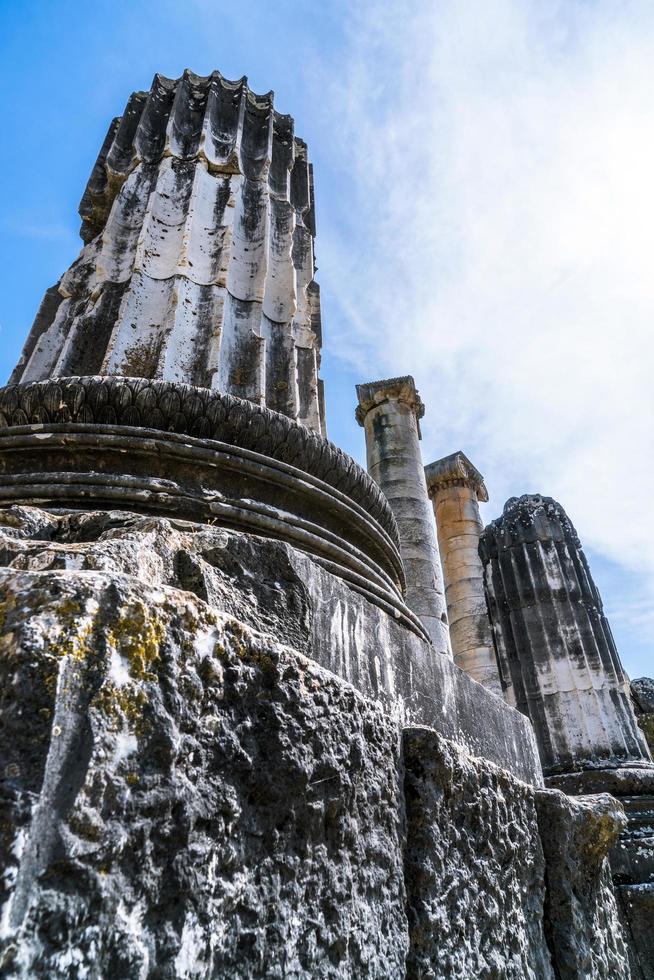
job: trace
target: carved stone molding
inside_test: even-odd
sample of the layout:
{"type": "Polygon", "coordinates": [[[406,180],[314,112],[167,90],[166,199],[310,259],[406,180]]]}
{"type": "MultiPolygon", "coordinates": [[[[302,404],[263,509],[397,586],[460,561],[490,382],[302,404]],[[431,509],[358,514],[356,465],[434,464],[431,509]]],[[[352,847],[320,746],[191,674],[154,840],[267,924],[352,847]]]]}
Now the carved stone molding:
{"type": "Polygon", "coordinates": [[[474,491],[479,501],[487,502],[489,498],[483,477],[461,450],[425,466],[425,472],[429,496],[432,497],[442,489],[452,486],[466,486],[474,491]]]}
{"type": "Polygon", "coordinates": [[[410,376],[405,376],[362,384],[356,386],[357,395],[359,403],[355,411],[355,419],[363,427],[366,414],[373,408],[387,401],[394,400],[406,405],[414,412],[418,426],[418,430],[420,433],[419,420],[425,415],[425,407],[415,386],[414,379],[410,376]]]}
{"type": "Polygon", "coordinates": [[[398,550],[398,532],[390,507],[375,482],[345,453],[293,420],[235,397],[186,385],[113,377],[50,380],[0,389],[0,504],[20,503],[70,508],[123,507],[237,528],[285,541],[306,552],[421,636],[425,630],[403,602],[404,574],[398,550]]]}
{"type": "Polygon", "coordinates": [[[397,526],[388,502],[377,485],[353,459],[332,443],[291,419],[238,397],[190,385],[137,378],[101,376],[62,378],[0,388],[0,427],[69,422],[86,424],[136,426],[218,440],[260,453],[309,472],[360,504],[384,529],[397,546],[399,542],[397,526]]]}

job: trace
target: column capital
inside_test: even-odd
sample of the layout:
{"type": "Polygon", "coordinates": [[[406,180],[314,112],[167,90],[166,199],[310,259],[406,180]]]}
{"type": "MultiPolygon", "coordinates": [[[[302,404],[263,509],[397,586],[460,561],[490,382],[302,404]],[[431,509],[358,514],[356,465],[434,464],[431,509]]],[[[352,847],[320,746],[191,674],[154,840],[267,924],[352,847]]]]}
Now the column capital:
{"type": "Polygon", "coordinates": [[[424,416],[424,405],[415,386],[415,382],[412,376],[404,376],[357,385],[356,390],[359,403],[355,412],[355,417],[359,425],[363,426],[366,414],[372,409],[385,402],[392,401],[397,401],[408,406],[414,413],[420,434],[419,420],[424,416]]]}
{"type": "Polygon", "coordinates": [[[466,486],[474,491],[479,501],[487,502],[489,498],[483,477],[461,450],[425,466],[425,473],[429,496],[433,497],[438,491],[451,486],[466,486]]]}

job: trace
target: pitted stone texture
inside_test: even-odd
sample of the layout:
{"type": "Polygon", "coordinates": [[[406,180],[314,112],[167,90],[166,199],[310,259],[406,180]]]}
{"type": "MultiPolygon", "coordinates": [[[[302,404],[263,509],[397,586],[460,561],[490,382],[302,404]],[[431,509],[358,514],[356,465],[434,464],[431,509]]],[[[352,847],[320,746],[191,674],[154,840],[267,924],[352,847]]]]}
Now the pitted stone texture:
{"type": "Polygon", "coordinates": [[[472,759],[430,730],[412,729],[404,733],[407,846],[405,863],[411,944],[406,976],[413,978],[492,978],[544,980],[554,977],[544,933],[545,868],[538,830],[533,789],[481,759],[472,759]]]}
{"type": "Polygon", "coordinates": [[[546,911],[547,933],[558,977],[630,980],[632,975],[618,914],[618,910],[607,856],[627,821],[619,803],[608,794],[571,798],[555,790],[537,792],[538,821],[547,867],[547,892],[546,911]]]}
{"type": "Polygon", "coordinates": [[[372,652],[360,648],[369,631],[354,622],[364,601],[288,546],[207,527],[122,513],[52,513],[30,508],[3,510],[0,549],[0,826],[2,970],[7,977],[111,980],[244,977],[469,977],[474,962],[480,977],[517,977],[519,963],[542,965],[541,978],[550,976],[542,920],[542,864],[533,816],[533,788],[462,748],[480,728],[479,748],[503,754],[499,734],[528,737],[527,722],[422,644],[443,672],[420,681],[432,696],[411,705],[410,687],[399,670],[375,690],[383,644],[420,667],[418,649],[401,649],[402,630],[371,633],[372,652]],[[458,746],[426,728],[407,734],[406,775],[400,752],[400,719],[432,710],[434,722],[458,739],[458,746]],[[426,948],[425,929],[414,931],[414,951],[410,957],[405,874],[409,883],[409,912],[432,916],[434,945],[426,948]],[[290,640],[337,670],[355,674],[369,696],[276,639],[290,640]],[[355,645],[345,646],[346,616],[353,616],[355,645]],[[391,682],[406,685],[404,702],[391,682]],[[524,727],[501,727],[515,716],[524,727]]]}
{"type": "Polygon", "coordinates": [[[375,705],[307,659],[213,610],[191,594],[100,572],[51,570],[0,572],[2,627],[0,667],[4,899],[4,977],[120,978],[369,976],[402,977],[407,942],[401,855],[401,814],[397,726],[375,705]]]}
{"type": "Polygon", "coordinates": [[[188,521],[117,511],[49,511],[28,507],[0,508],[0,567],[18,571],[77,570],[81,573],[101,571],[119,577],[132,576],[151,588],[170,587],[194,594],[217,611],[230,614],[249,626],[304,653],[411,724],[426,724],[466,747],[472,754],[486,756],[525,780],[541,784],[542,778],[530,722],[462,674],[447,658],[435,657],[433,647],[306,555],[285,543],[188,521]]]}

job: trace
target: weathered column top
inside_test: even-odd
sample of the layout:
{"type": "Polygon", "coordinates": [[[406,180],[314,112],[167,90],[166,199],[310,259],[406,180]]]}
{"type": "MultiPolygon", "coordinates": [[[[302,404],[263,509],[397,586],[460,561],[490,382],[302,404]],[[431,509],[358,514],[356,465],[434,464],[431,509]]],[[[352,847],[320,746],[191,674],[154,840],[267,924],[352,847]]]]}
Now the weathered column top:
{"type": "Polygon", "coordinates": [[[562,506],[552,498],[538,494],[525,494],[519,497],[511,497],[504,506],[502,516],[493,521],[485,528],[480,541],[480,555],[485,563],[501,549],[505,549],[519,543],[532,543],[536,541],[567,541],[570,547],[582,550],[580,541],[575,528],[562,506]]]}
{"type": "Polygon", "coordinates": [[[359,402],[355,412],[355,417],[359,425],[363,426],[365,417],[370,410],[388,401],[397,401],[409,407],[415,415],[419,439],[421,436],[419,421],[424,415],[425,408],[417,390],[412,376],[405,376],[366,383],[356,386],[357,395],[359,402]]]}
{"type": "Polygon", "coordinates": [[[425,466],[425,474],[429,496],[433,497],[441,490],[453,486],[465,486],[473,490],[479,501],[487,502],[489,498],[483,477],[461,450],[425,466]]]}

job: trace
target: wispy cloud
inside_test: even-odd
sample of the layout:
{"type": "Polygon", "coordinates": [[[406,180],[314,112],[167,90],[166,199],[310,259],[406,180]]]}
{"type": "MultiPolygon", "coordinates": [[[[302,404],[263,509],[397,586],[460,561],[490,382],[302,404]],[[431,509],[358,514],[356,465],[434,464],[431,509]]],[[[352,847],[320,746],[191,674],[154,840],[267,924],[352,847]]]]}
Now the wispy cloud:
{"type": "Polygon", "coordinates": [[[79,236],[69,225],[44,221],[38,222],[31,220],[21,221],[14,219],[3,222],[6,232],[14,236],[40,241],[67,242],[73,241],[76,245],[79,241],[79,236]]]}
{"type": "Polygon", "coordinates": [[[505,0],[392,3],[381,0],[360,5],[349,21],[349,46],[337,75],[320,80],[330,93],[322,102],[342,183],[341,205],[319,228],[324,291],[337,297],[342,316],[330,324],[330,342],[366,374],[408,371],[417,377],[427,408],[423,450],[430,457],[465,447],[486,475],[492,492],[491,517],[508,495],[525,490],[548,492],[562,500],[589,546],[644,575],[638,615],[646,619],[654,605],[654,522],[650,517],[650,488],[654,482],[654,285],[651,268],[654,251],[654,75],[654,9],[650,3],[505,0]]]}

